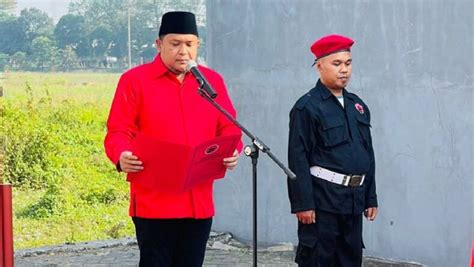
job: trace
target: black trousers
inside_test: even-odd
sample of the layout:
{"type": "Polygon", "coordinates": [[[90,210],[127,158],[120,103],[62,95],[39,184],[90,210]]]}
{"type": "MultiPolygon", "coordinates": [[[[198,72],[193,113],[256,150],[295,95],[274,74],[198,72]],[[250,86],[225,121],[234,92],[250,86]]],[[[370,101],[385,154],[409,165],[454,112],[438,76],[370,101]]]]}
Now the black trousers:
{"type": "Polygon", "coordinates": [[[140,258],[139,267],[157,266],[162,267],[201,267],[204,260],[206,245],[210,233],[212,222],[212,218],[204,219],[149,219],[134,217],[132,219],[135,226],[137,240],[140,252],[140,258]]]}
{"type": "Polygon", "coordinates": [[[312,224],[305,224],[299,223],[298,228],[298,232],[299,242],[296,254],[295,262],[302,267],[332,267],[336,266],[349,267],[359,267],[362,263],[362,251],[363,247],[362,234],[362,215],[348,215],[338,214],[322,211],[316,211],[316,223],[312,224]]]}

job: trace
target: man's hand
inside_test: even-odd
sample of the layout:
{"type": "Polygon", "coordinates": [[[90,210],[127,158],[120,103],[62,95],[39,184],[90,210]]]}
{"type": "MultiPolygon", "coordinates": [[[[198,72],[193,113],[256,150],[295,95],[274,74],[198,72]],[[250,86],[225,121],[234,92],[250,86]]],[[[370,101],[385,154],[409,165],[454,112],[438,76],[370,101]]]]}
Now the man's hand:
{"type": "Polygon", "coordinates": [[[225,158],[223,159],[223,163],[229,171],[235,168],[235,166],[237,166],[239,155],[237,150],[235,150],[232,156],[233,157],[225,158]]]}
{"type": "Polygon", "coordinates": [[[369,207],[371,208],[367,208],[364,212],[364,216],[370,221],[376,220],[375,219],[376,217],[378,212],[378,208],[376,207],[369,207]]]}
{"type": "Polygon", "coordinates": [[[299,221],[304,224],[311,224],[316,222],[316,214],[315,210],[311,210],[307,211],[301,211],[296,213],[296,216],[299,221]]]}
{"type": "Polygon", "coordinates": [[[135,156],[129,151],[125,151],[121,153],[119,161],[121,170],[126,173],[137,172],[138,172],[144,169],[142,165],[142,162],[137,159],[139,158],[135,156]]]}

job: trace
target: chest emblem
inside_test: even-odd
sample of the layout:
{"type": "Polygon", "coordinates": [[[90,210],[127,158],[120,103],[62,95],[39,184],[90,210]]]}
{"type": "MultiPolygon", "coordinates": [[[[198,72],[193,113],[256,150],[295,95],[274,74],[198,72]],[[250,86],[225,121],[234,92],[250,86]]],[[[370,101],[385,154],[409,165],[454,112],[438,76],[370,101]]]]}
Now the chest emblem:
{"type": "Polygon", "coordinates": [[[219,149],[219,145],[215,144],[212,145],[206,148],[205,152],[203,152],[207,155],[213,154],[215,152],[219,149]]]}
{"type": "Polygon", "coordinates": [[[355,106],[356,110],[361,114],[364,114],[364,109],[362,105],[358,103],[356,103],[355,106]]]}

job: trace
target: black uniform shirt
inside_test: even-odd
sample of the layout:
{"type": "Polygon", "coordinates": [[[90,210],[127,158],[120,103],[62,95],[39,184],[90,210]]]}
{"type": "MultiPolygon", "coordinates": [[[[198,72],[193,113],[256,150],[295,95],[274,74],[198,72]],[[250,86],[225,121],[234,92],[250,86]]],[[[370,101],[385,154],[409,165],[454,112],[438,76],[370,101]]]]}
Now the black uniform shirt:
{"type": "Polygon", "coordinates": [[[315,87],[297,101],[290,113],[290,124],[288,158],[290,168],[297,176],[297,180],[288,180],[288,189],[292,212],[311,210],[321,210],[341,214],[359,214],[369,207],[377,207],[377,202],[375,180],[375,164],[370,131],[370,113],[368,108],[362,100],[356,95],[343,90],[344,108],[335,97],[319,80],[315,87]],[[349,187],[337,184],[312,176],[309,171],[311,166],[319,166],[341,174],[366,175],[362,187],[349,187]]]}

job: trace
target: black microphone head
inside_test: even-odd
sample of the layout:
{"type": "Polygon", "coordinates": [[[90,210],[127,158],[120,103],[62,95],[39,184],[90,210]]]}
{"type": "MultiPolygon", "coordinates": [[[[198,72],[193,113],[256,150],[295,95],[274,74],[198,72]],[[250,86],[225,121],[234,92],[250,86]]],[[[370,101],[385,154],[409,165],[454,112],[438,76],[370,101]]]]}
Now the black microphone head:
{"type": "Polygon", "coordinates": [[[190,68],[197,67],[197,63],[193,60],[189,60],[187,63],[186,72],[188,72],[192,69],[190,68]]]}

